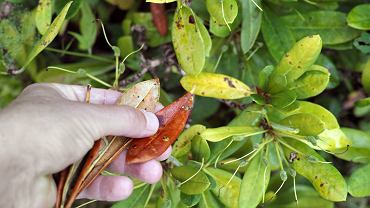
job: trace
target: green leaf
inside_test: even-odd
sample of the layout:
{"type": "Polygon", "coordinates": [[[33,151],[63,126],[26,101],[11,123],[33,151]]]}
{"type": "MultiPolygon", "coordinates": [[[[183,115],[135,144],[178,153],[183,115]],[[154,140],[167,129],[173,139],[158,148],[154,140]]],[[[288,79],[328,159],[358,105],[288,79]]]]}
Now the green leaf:
{"type": "Polygon", "coordinates": [[[295,92],[292,90],[285,90],[278,93],[271,95],[270,100],[271,104],[276,107],[281,109],[287,107],[296,101],[297,96],[295,92]]]}
{"type": "MultiPolygon", "coordinates": [[[[189,7],[182,5],[176,11],[173,22],[172,29],[172,39],[177,58],[179,63],[183,69],[186,73],[191,75],[195,75],[199,74],[202,70],[205,63],[206,50],[206,46],[202,36],[202,33],[204,36],[204,28],[200,30],[199,22],[195,20],[197,18],[193,12],[189,7]]],[[[208,39],[205,40],[208,41],[208,39]]]]}
{"type": "Polygon", "coordinates": [[[178,158],[185,156],[190,152],[192,140],[194,136],[199,135],[206,129],[206,127],[202,125],[193,125],[181,133],[181,134],[178,138],[173,146],[173,149],[171,154],[175,157],[178,158]]]}
{"type": "Polygon", "coordinates": [[[335,128],[337,129],[332,129],[328,130],[328,128],[318,135],[319,136],[319,140],[317,140],[317,146],[319,147],[314,147],[312,148],[318,149],[322,149],[330,151],[338,152],[342,152],[348,147],[346,146],[351,146],[351,142],[342,131],[340,128],[335,128]]]}
{"type": "Polygon", "coordinates": [[[79,49],[84,50],[91,50],[92,47],[95,42],[97,34],[97,27],[95,21],[95,17],[92,11],[88,2],[84,1],[83,3],[82,1],[81,12],[81,17],[79,25],[80,25],[80,30],[81,34],[70,32],[79,42],[79,49]]]}
{"type": "Polygon", "coordinates": [[[204,191],[201,196],[201,200],[199,204],[199,208],[220,208],[222,207],[218,202],[216,198],[214,197],[210,191],[204,191]]]}
{"type": "Polygon", "coordinates": [[[256,40],[259,33],[262,21],[262,12],[257,8],[255,4],[261,5],[261,0],[255,0],[255,2],[249,1],[245,1],[241,0],[242,10],[242,25],[240,38],[241,40],[241,47],[244,53],[247,53],[253,46],[256,40]]]}
{"type": "MultiPolygon", "coordinates": [[[[73,18],[78,12],[80,8],[83,1],[84,0],[74,0],[67,13],[65,19],[67,20],[73,18]]],[[[66,4],[70,2],[69,0],[54,0],[54,8],[55,12],[60,13],[63,9],[66,4]]]]}
{"type": "MultiPolygon", "coordinates": [[[[325,199],[321,198],[317,191],[309,186],[305,185],[297,185],[296,190],[298,198],[298,204],[299,208],[332,208],[334,207],[334,203],[325,199]]],[[[297,203],[294,198],[294,188],[290,187],[287,191],[281,192],[276,196],[276,200],[269,204],[269,207],[278,208],[297,208],[297,203]]]]}
{"type": "Polygon", "coordinates": [[[182,203],[189,207],[192,207],[198,204],[201,198],[201,196],[199,195],[189,195],[182,193],[181,192],[180,198],[182,203]]]}
{"type": "Polygon", "coordinates": [[[277,15],[267,8],[264,8],[261,30],[262,34],[268,49],[270,53],[276,61],[280,60],[283,56],[295,43],[295,39],[292,33],[278,17],[277,15]]]}
{"type": "Polygon", "coordinates": [[[350,177],[348,181],[348,190],[351,195],[355,197],[366,197],[370,196],[370,163],[366,165],[361,167],[354,171],[350,177]]]}
{"type": "Polygon", "coordinates": [[[232,77],[226,75],[220,74],[203,72],[197,75],[187,75],[183,77],[180,81],[181,84],[187,91],[197,95],[208,97],[218,98],[223,99],[237,99],[249,96],[251,92],[249,87],[242,82],[232,77]]]}
{"type": "Polygon", "coordinates": [[[293,32],[296,39],[300,39],[306,36],[319,34],[322,39],[323,44],[329,44],[331,45],[343,43],[350,41],[359,36],[359,31],[356,30],[349,27],[346,22],[346,14],[341,12],[335,11],[328,11],[325,10],[321,11],[314,11],[306,13],[300,14],[296,14],[285,16],[282,19],[290,30],[293,32]]]}
{"type": "Polygon", "coordinates": [[[116,203],[111,207],[114,208],[124,208],[128,207],[133,208],[139,208],[144,207],[144,206],[146,199],[150,192],[150,186],[151,185],[147,184],[142,187],[134,190],[132,194],[131,194],[129,198],[116,203]]]}
{"type": "Polygon", "coordinates": [[[205,160],[203,161],[207,161],[209,159],[210,155],[210,149],[208,145],[207,141],[200,136],[196,135],[192,140],[191,146],[192,154],[194,160],[202,161],[203,158],[205,160]]]}
{"type": "Polygon", "coordinates": [[[257,207],[266,191],[267,186],[269,182],[270,176],[271,171],[269,165],[264,162],[262,156],[262,152],[260,152],[251,160],[244,174],[241,186],[239,198],[239,207],[248,208],[252,208],[257,207]]]}
{"type": "Polygon", "coordinates": [[[370,161],[370,136],[366,133],[362,131],[355,129],[345,128],[341,129],[346,136],[351,142],[350,146],[348,147],[336,150],[337,151],[334,151],[339,153],[334,155],[337,157],[348,161],[363,163],[369,163],[370,161]]]}
{"type": "Polygon", "coordinates": [[[366,107],[370,105],[370,97],[362,99],[361,99],[356,102],[356,107],[366,107]]]}
{"type": "Polygon", "coordinates": [[[316,116],[311,114],[305,113],[298,113],[300,114],[295,114],[287,117],[278,123],[288,126],[292,128],[299,129],[299,133],[298,134],[306,136],[315,136],[319,134],[324,131],[325,127],[324,128],[324,123],[316,116]]]}
{"type": "Polygon", "coordinates": [[[210,168],[206,168],[206,173],[210,176],[216,181],[216,186],[210,190],[212,190],[212,191],[225,206],[231,208],[236,208],[238,207],[238,203],[236,199],[238,198],[241,184],[241,180],[239,177],[235,176],[228,172],[220,169],[210,168]]]}
{"type": "Polygon", "coordinates": [[[212,41],[207,29],[206,28],[199,17],[196,17],[196,21],[199,28],[200,33],[204,44],[205,50],[205,54],[207,58],[210,54],[210,53],[212,46],[212,41]]]}
{"type": "Polygon", "coordinates": [[[59,30],[61,27],[63,23],[68,10],[72,3],[72,1],[70,1],[70,2],[66,4],[59,15],[54,19],[52,23],[48,29],[44,34],[40,40],[36,43],[30,52],[21,70],[28,66],[33,59],[45,48],[48,46],[57,35],[59,30]]]}
{"type": "Polygon", "coordinates": [[[223,38],[228,36],[234,31],[238,28],[241,21],[242,20],[241,15],[239,12],[236,18],[233,23],[229,25],[229,27],[226,25],[219,25],[214,18],[210,18],[209,22],[209,31],[213,34],[218,37],[222,37],[223,38]],[[229,30],[231,29],[231,31],[229,30]],[[230,29],[229,28],[230,26],[230,29]]]}
{"type": "Polygon", "coordinates": [[[370,33],[366,32],[362,32],[360,37],[354,40],[353,44],[355,47],[356,48],[364,54],[369,54],[370,52],[370,33]]]}
{"type": "Polygon", "coordinates": [[[345,201],[347,196],[347,185],[343,177],[337,169],[333,165],[326,163],[320,163],[325,160],[313,150],[306,145],[298,141],[289,139],[283,140],[292,146],[302,153],[293,152],[292,150],[285,148],[284,149],[285,156],[292,161],[291,165],[298,173],[310,181],[314,187],[323,198],[331,201],[345,201]],[[291,157],[292,154],[296,154],[296,157],[291,157]],[[303,153],[304,155],[300,154],[303,153]]]}
{"type": "Polygon", "coordinates": [[[178,188],[184,193],[190,195],[200,194],[206,190],[207,190],[210,184],[210,183],[206,175],[203,171],[198,172],[198,168],[191,166],[179,166],[181,167],[176,167],[172,169],[171,170],[172,175],[178,180],[183,183],[186,179],[188,181],[184,183],[178,188]],[[188,179],[191,177],[193,177],[189,180],[188,179]]]}
{"type": "Polygon", "coordinates": [[[351,10],[348,14],[347,19],[348,25],[354,28],[362,30],[370,30],[370,4],[360,4],[362,5],[358,5],[351,10]]]}
{"type": "Polygon", "coordinates": [[[206,3],[207,9],[210,14],[211,18],[212,18],[220,25],[224,25],[231,24],[235,19],[238,13],[238,5],[236,0],[206,0],[206,3]]]}
{"type": "Polygon", "coordinates": [[[36,26],[39,32],[39,33],[43,35],[47,30],[51,23],[52,17],[52,7],[51,0],[40,0],[38,5],[36,9],[35,20],[36,26]]]}
{"type": "Polygon", "coordinates": [[[299,107],[287,115],[291,115],[299,113],[306,113],[311,114],[317,117],[324,125],[325,129],[335,129],[339,128],[339,125],[335,116],[329,111],[323,107],[317,104],[305,101],[296,101],[299,105],[299,107]]]}
{"type": "Polygon", "coordinates": [[[175,0],[146,0],[146,2],[157,3],[169,3],[177,1],[175,0]]]}
{"type": "Polygon", "coordinates": [[[225,127],[213,128],[208,128],[204,131],[202,132],[200,136],[205,139],[212,142],[217,142],[232,136],[241,136],[246,137],[261,134],[265,132],[265,130],[263,130],[257,127],[243,126],[223,126],[225,127]]]}
{"type": "Polygon", "coordinates": [[[290,88],[291,89],[296,93],[297,97],[297,99],[304,99],[315,96],[319,94],[325,90],[329,82],[329,79],[330,75],[328,70],[324,67],[317,65],[312,65],[307,71],[296,80],[292,84],[290,88]]]}
{"type": "Polygon", "coordinates": [[[363,68],[361,79],[362,84],[366,92],[370,92],[370,60],[369,58],[363,68]]]}

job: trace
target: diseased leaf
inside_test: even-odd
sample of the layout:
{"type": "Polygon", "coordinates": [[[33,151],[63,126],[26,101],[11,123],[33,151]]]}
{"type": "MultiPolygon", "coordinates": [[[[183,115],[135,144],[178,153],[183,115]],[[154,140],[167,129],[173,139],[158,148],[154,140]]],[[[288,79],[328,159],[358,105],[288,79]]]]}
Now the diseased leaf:
{"type": "Polygon", "coordinates": [[[331,129],[329,130],[327,129],[318,135],[319,136],[319,140],[317,140],[317,146],[319,147],[314,146],[313,148],[318,149],[322,149],[331,151],[336,152],[341,152],[338,150],[343,149],[345,149],[351,145],[351,140],[349,140],[339,127],[335,129],[331,129]]]}
{"type": "Polygon", "coordinates": [[[243,0],[241,1],[242,9],[242,17],[241,40],[241,46],[244,53],[246,53],[253,47],[254,43],[256,40],[259,33],[262,21],[262,12],[257,8],[255,4],[261,5],[261,0],[255,0],[255,2],[249,1],[250,0],[245,1],[243,0]]]}
{"type": "Polygon", "coordinates": [[[194,136],[199,135],[206,129],[206,127],[202,125],[194,125],[188,128],[189,129],[184,130],[178,138],[176,142],[174,143],[172,153],[171,153],[173,157],[179,158],[185,156],[190,152],[191,148],[192,138],[193,140],[194,136]]]}
{"type": "Polygon", "coordinates": [[[239,207],[248,208],[252,208],[257,207],[261,200],[263,195],[264,195],[268,185],[270,177],[271,169],[270,171],[270,166],[263,161],[262,152],[260,152],[252,159],[248,165],[243,177],[241,185],[240,193],[239,198],[239,207]]]}
{"type": "MultiPolygon", "coordinates": [[[[205,62],[205,57],[207,53],[205,44],[202,35],[206,32],[202,30],[198,24],[201,24],[195,19],[197,18],[190,8],[186,6],[182,5],[176,10],[173,22],[172,29],[172,39],[175,52],[179,63],[183,69],[186,73],[191,75],[195,75],[199,74],[202,70],[205,62]]],[[[208,39],[205,40],[208,42],[208,39]]]]}
{"type": "Polygon", "coordinates": [[[155,114],[158,118],[160,125],[157,133],[152,136],[144,138],[139,139],[135,139],[131,144],[127,152],[126,159],[126,163],[130,164],[135,163],[141,163],[155,158],[161,155],[177,138],[185,126],[186,122],[188,118],[193,105],[193,94],[188,93],[183,96],[174,102],[164,108],[160,111],[155,114]]]}
{"type": "Polygon", "coordinates": [[[301,76],[311,67],[318,57],[320,53],[322,46],[322,42],[320,36],[316,35],[306,37],[298,41],[284,56],[274,70],[270,76],[269,87],[269,92],[273,93],[278,92],[284,87],[285,82],[284,80],[285,78],[288,85],[297,79],[301,76]]]}
{"type": "Polygon", "coordinates": [[[298,141],[285,139],[284,141],[286,142],[302,153],[293,152],[293,151],[284,147],[284,152],[287,159],[291,161],[292,167],[301,175],[308,179],[323,198],[332,201],[345,201],[347,196],[347,185],[343,177],[337,169],[333,165],[326,163],[320,163],[324,161],[322,157],[313,150],[306,145],[298,141]]]}
{"type": "Polygon", "coordinates": [[[238,208],[238,203],[236,199],[238,198],[241,184],[241,180],[239,177],[235,176],[228,172],[220,169],[210,168],[206,168],[205,172],[210,176],[216,181],[216,186],[210,189],[212,190],[212,191],[218,198],[226,207],[234,208],[238,208]]]}
{"type": "Polygon", "coordinates": [[[36,9],[35,20],[36,26],[40,34],[43,35],[47,30],[51,23],[52,15],[52,7],[51,0],[39,0],[39,3],[36,9]]]}
{"type": "Polygon", "coordinates": [[[347,19],[348,25],[354,28],[361,30],[370,30],[370,4],[360,4],[353,8],[348,14],[347,19]]]}
{"type": "Polygon", "coordinates": [[[191,92],[197,95],[208,97],[218,98],[225,99],[236,99],[245,97],[249,96],[251,92],[249,87],[242,82],[232,77],[226,75],[220,74],[204,72],[194,76],[192,75],[187,75],[183,77],[180,81],[181,85],[189,92],[191,92]]]}
{"type": "Polygon", "coordinates": [[[211,17],[215,20],[217,24],[221,25],[225,25],[230,24],[234,21],[238,13],[238,5],[236,0],[206,0],[206,4],[208,12],[209,12],[211,17]]]}
{"type": "Polygon", "coordinates": [[[319,34],[322,39],[324,45],[329,44],[331,45],[344,43],[350,41],[359,36],[359,31],[353,29],[348,26],[346,22],[346,14],[341,12],[335,11],[328,11],[324,10],[322,11],[314,11],[306,13],[300,14],[295,13],[292,15],[284,16],[282,19],[289,29],[293,32],[296,39],[300,39],[306,36],[319,34]]]}
{"type": "Polygon", "coordinates": [[[296,93],[298,99],[304,99],[315,96],[319,94],[325,90],[329,82],[329,79],[330,75],[327,69],[324,67],[317,65],[312,65],[309,69],[296,80],[292,84],[290,88],[291,89],[296,93]]]}
{"type": "Polygon", "coordinates": [[[223,126],[225,127],[213,128],[208,128],[204,131],[202,132],[200,136],[205,139],[212,142],[217,142],[232,136],[239,136],[246,137],[261,134],[265,132],[267,130],[263,130],[257,127],[243,126],[223,126]]]}
{"type": "Polygon", "coordinates": [[[71,0],[70,2],[66,4],[60,13],[53,21],[49,28],[46,31],[42,37],[34,46],[30,52],[21,70],[22,72],[38,54],[48,46],[57,35],[63,23],[69,8],[71,6],[72,2],[71,0]]]}
{"type": "Polygon", "coordinates": [[[348,181],[348,191],[352,196],[357,197],[366,197],[370,196],[370,163],[366,165],[361,167],[354,171],[350,177],[348,181]]]}
{"type": "Polygon", "coordinates": [[[176,167],[172,169],[171,168],[171,173],[175,178],[181,182],[188,180],[188,181],[182,184],[179,188],[183,194],[184,193],[190,195],[200,194],[207,190],[210,185],[210,183],[206,175],[203,171],[198,171],[198,169],[192,166],[179,166],[181,167],[176,167]],[[190,181],[188,179],[191,177],[190,181]]]}

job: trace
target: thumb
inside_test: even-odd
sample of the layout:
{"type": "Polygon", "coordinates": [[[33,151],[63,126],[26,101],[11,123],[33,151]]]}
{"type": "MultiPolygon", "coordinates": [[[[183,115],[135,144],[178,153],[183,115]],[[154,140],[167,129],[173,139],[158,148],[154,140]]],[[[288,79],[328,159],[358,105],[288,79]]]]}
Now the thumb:
{"type": "Polygon", "coordinates": [[[81,129],[87,131],[92,138],[98,139],[101,137],[109,135],[119,136],[123,136],[135,138],[140,138],[150,136],[154,134],[158,130],[159,124],[158,119],[153,113],[142,110],[139,110],[129,106],[103,105],[94,104],[78,103],[74,102],[73,105],[76,105],[76,109],[78,113],[76,117],[75,117],[80,125],[81,129]]]}

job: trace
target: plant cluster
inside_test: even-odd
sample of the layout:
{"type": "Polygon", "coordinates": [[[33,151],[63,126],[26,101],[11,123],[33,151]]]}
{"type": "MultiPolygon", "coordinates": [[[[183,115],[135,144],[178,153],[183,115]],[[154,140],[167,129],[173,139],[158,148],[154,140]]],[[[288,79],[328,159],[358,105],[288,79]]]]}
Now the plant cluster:
{"type": "Polygon", "coordinates": [[[365,98],[370,91],[370,4],[365,0],[201,0],[184,1],[178,0],[118,1],[76,0],[72,2],[61,0],[47,0],[31,1],[13,0],[2,3],[0,9],[0,50],[1,96],[0,105],[4,106],[17,95],[25,84],[33,82],[55,82],[89,84],[98,87],[105,87],[126,92],[137,82],[158,77],[161,81],[160,100],[165,105],[169,104],[185,90],[196,95],[193,112],[187,126],[174,144],[171,157],[163,163],[165,171],[160,183],[151,185],[136,181],[134,192],[130,198],[113,204],[114,208],[127,207],[259,207],[367,207],[370,191],[370,137],[369,126],[370,98],[365,98]],[[53,13],[58,15],[52,20],[53,13]]]}

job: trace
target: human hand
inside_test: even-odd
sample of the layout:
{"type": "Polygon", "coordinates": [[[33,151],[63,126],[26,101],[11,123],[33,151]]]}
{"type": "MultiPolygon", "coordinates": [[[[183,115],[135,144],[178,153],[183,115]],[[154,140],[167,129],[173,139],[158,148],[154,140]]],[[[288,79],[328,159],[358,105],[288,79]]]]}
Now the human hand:
{"type": "MultiPolygon", "coordinates": [[[[50,207],[54,205],[56,196],[56,186],[51,174],[58,172],[82,158],[100,137],[108,135],[124,136],[134,138],[140,138],[152,135],[157,131],[159,125],[157,117],[152,113],[138,110],[128,106],[118,106],[114,105],[121,94],[117,91],[92,88],[91,93],[90,104],[84,103],[86,87],[69,85],[53,84],[33,84],[25,89],[18,98],[0,112],[0,207],[50,207]]],[[[133,182],[127,176],[99,176],[89,187],[80,194],[79,198],[85,198],[110,201],[125,199],[130,195],[133,189],[133,182]]],[[[155,183],[160,180],[162,173],[162,167],[158,161],[165,159],[170,155],[170,148],[158,158],[141,164],[125,165],[125,153],[121,154],[109,167],[110,171],[122,173],[139,179],[148,183],[155,183]]]]}

